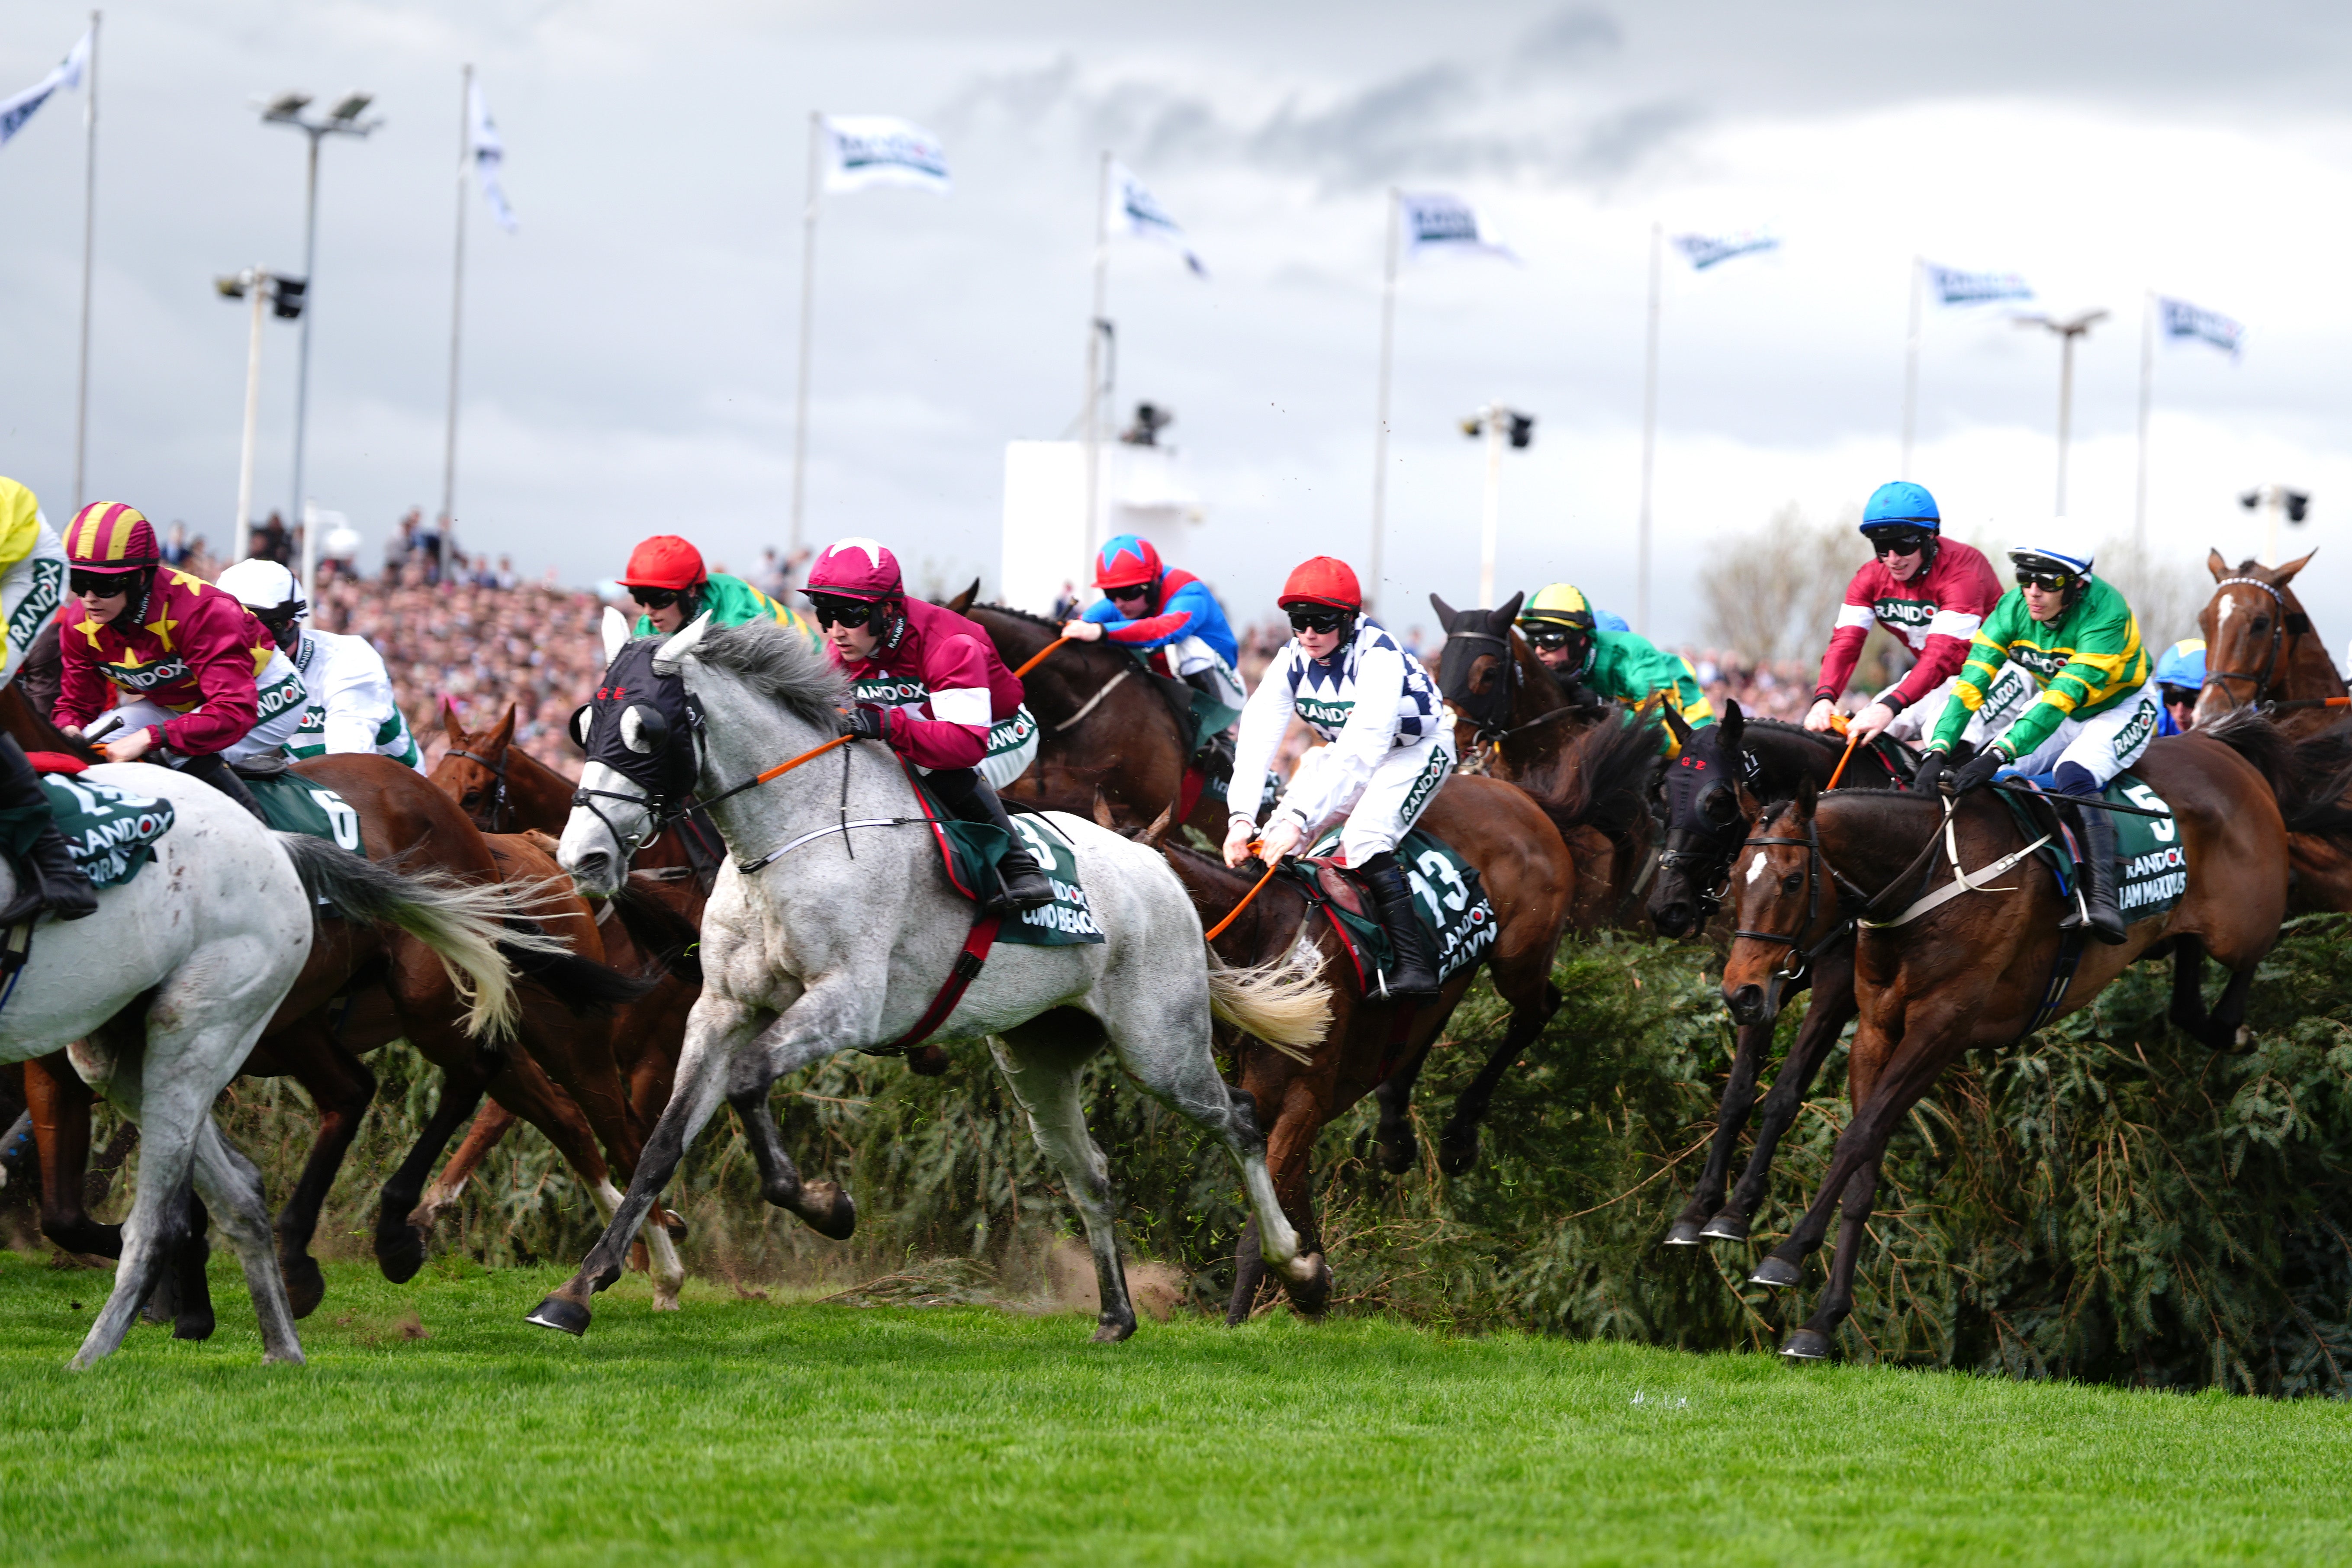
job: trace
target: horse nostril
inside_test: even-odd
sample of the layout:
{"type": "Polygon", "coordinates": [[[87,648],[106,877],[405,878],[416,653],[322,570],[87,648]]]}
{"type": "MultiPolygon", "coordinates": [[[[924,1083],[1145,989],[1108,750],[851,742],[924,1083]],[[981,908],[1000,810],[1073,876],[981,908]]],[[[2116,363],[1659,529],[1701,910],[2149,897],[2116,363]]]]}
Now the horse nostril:
{"type": "Polygon", "coordinates": [[[1763,1002],[1762,988],[1753,984],[1738,986],[1727,999],[1727,1006],[1735,1020],[1742,1025],[1756,1022],[1761,1013],[1763,1002]]]}
{"type": "Polygon", "coordinates": [[[1670,937],[1679,937],[1687,931],[1690,921],[1690,909],[1686,900],[1675,900],[1660,907],[1653,912],[1654,924],[1661,934],[1670,937]]]}

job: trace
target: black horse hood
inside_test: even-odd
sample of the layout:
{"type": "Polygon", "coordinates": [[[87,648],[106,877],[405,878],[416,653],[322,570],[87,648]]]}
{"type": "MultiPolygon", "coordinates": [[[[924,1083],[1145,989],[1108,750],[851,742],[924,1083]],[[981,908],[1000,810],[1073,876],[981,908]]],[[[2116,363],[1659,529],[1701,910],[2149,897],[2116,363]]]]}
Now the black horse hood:
{"type": "Polygon", "coordinates": [[[664,799],[680,799],[693,789],[698,767],[695,737],[702,720],[680,674],[656,674],[652,662],[665,639],[646,637],[626,643],[613,660],[593,696],[573,717],[573,737],[590,761],[603,763],[664,799]]]}

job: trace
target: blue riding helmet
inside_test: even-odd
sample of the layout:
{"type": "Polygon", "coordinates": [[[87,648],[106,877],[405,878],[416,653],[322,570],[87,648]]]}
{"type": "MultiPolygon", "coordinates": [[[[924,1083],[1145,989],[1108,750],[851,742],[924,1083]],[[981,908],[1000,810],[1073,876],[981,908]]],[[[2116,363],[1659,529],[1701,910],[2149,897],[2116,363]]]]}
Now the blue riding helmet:
{"type": "Polygon", "coordinates": [[[2165,650],[2157,661],[2154,678],[2158,685],[2200,689],[2204,686],[2206,668],[2206,643],[2200,638],[2188,638],[2176,643],[2165,650]]]}
{"type": "Polygon", "coordinates": [[[1900,527],[1940,534],[1940,514],[1933,496],[1923,487],[1908,481],[1899,480],[1881,485],[1869,498],[1860,530],[1867,535],[1881,528],[1900,527]]]}

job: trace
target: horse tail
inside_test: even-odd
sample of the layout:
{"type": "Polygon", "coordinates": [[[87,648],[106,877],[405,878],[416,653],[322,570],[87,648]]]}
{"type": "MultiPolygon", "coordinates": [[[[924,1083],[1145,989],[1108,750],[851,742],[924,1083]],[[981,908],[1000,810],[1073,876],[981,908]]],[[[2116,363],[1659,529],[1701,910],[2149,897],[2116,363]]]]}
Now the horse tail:
{"type": "Polygon", "coordinates": [[[543,931],[536,921],[511,916],[504,922],[509,934],[496,945],[516,977],[539,983],[560,1000],[576,1016],[604,1015],[644,997],[662,984],[667,971],[657,963],[635,975],[579,955],[565,946],[551,950],[518,943],[514,936],[543,936],[543,931]]]}
{"type": "Polygon", "coordinates": [[[343,919],[372,926],[398,928],[433,950],[468,1007],[465,1027],[473,1037],[511,1036],[518,1012],[509,953],[570,954],[565,943],[528,925],[509,924],[520,914],[525,922],[536,910],[517,909],[513,890],[499,883],[469,883],[444,871],[400,872],[310,836],[278,832],[277,837],[310,899],[343,919]]]}
{"type": "Polygon", "coordinates": [[[1650,788],[1664,753],[1659,707],[1652,701],[1613,719],[1605,719],[1572,740],[1549,772],[1523,783],[1563,834],[1580,826],[1592,826],[1620,843],[1634,837],[1648,808],[1650,788]]]}
{"type": "Polygon", "coordinates": [[[1286,955],[1249,968],[1229,967],[1213,947],[1206,951],[1213,1016],[1304,1064],[1310,1060],[1312,1048],[1325,1038],[1331,1022],[1331,990],[1312,967],[1300,964],[1294,956],[1286,955]]]}

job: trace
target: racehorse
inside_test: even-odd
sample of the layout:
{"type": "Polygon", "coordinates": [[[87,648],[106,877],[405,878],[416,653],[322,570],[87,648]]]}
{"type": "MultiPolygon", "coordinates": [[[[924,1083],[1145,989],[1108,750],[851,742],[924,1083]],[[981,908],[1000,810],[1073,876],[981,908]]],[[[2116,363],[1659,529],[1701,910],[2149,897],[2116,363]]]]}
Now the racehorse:
{"type": "Polygon", "coordinates": [[[2205,679],[2192,717],[2200,728],[2241,706],[2270,707],[2280,715],[2277,725],[2292,738],[2305,738],[2326,729],[2340,717],[2348,689],[2290,585],[2315,552],[2278,567],[2266,567],[2250,559],[2231,569],[2218,551],[2209,551],[2208,568],[2216,584],[2214,595],[2199,615],[2198,625],[2207,645],[2205,679]]]}
{"type": "MultiPolygon", "coordinates": [[[[1313,965],[1334,996],[1330,1024],[1307,1052],[1275,1047],[1243,1036],[1234,1040],[1239,1081],[1267,1133],[1266,1161],[1276,1194],[1308,1252],[1324,1251],[1313,1206],[1310,1157],[1322,1129],[1368,1093],[1377,1092],[1381,1105],[1378,1138],[1381,1165],[1393,1174],[1410,1168],[1419,1156],[1409,1114],[1411,1091],[1429,1053],[1480,966],[1465,963],[1449,978],[1436,1002],[1416,1006],[1366,994],[1355,963],[1328,911],[1318,929],[1308,898],[1287,878],[1269,882],[1212,945],[1229,962],[1244,968],[1313,965]]],[[[1418,822],[1474,866],[1499,923],[1485,963],[1511,1012],[1504,1039],[1458,1102],[1440,1142],[1440,1168],[1457,1174],[1475,1159],[1477,1126],[1501,1075],[1538,1035],[1561,1001],[1549,981],[1552,962],[1574,893],[1578,868],[1549,818],[1525,793],[1494,779],[1455,778],[1444,783],[1418,822]]],[[[1205,919],[1222,917],[1240,905],[1259,877],[1171,845],[1164,852],[1205,919]]],[[[1239,1241],[1228,1324],[1247,1319],[1266,1272],[1255,1223],[1239,1241]]],[[[1328,1274],[1307,1282],[1286,1281],[1295,1306],[1319,1314],[1328,1300],[1328,1274]]]]}
{"type": "MultiPolygon", "coordinates": [[[[1846,748],[1835,735],[1774,720],[1748,721],[1734,700],[1718,724],[1692,731],[1669,711],[1681,751],[1666,775],[1664,848],[1647,910],[1661,935],[1681,938],[1712,922],[1725,897],[1734,861],[1759,812],[1793,799],[1801,779],[1822,790],[1836,777],[1850,787],[1888,788],[1899,780],[1878,746],[1846,748]]],[[[1823,944],[1793,952],[1770,976],[1767,1011],[1775,1015],[1794,992],[1811,987],[1811,997],[1795,1040],[1766,1100],[1748,1163],[1737,1190],[1725,1201],[1729,1164],[1756,1101],[1756,1080],[1773,1043],[1774,1023],[1769,1016],[1738,1026],[1736,1050],[1705,1166],[1664,1239],[1667,1246],[1696,1246],[1706,1239],[1742,1240],[1769,1191],[1769,1165],[1779,1140],[1793,1122],[1819,1069],[1854,1013],[1851,931],[1842,927],[1823,944]]]]}
{"type": "Polygon", "coordinates": [[[1831,1334],[1852,1309],[1852,1285],[1888,1136],[1951,1059],[1970,1047],[2007,1048],[2046,1022],[2084,1006],[2136,958],[2169,951],[2176,963],[2171,1020],[2213,1050],[2242,1049],[2245,1002],[2260,960],[2275,942],[2286,900],[2287,838],[2272,779],[2284,760],[2277,731],[2257,721],[2155,741],[2132,769],[2169,804],[2187,862],[2186,895],[2170,911],[2134,921],[2123,946],[2078,942],[2071,977],[2059,965],[2067,944],[2057,922],[2070,906],[2009,808],[1985,790],[1958,798],[1870,789],[1818,795],[1807,776],[1790,805],[1766,814],[1735,877],[1740,932],[1726,967],[1722,989],[1735,1018],[1749,1024],[1770,1016],[1776,972],[1792,952],[1818,952],[1843,924],[1855,925],[1855,996],[1860,1015],[1848,1072],[1853,1110],[1809,1208],[1788,1237],[1755,1268],[1752,1282],[1780,1289],[1800,1283],[1803,1260],[1823,1243],[1832,1212],[1843,1221],[1829,1285],[1811,1317],[1783,1342],[1784,1356],[1814,1360],[1829,1353],[1831,1334]],[[2209,1013],[2199,981],[2207,953],[2230,971],[2230,981],[2209,1013]]]}
{"type": "Polygon", "coordinates": [[[667,641],[622,645],[585,719],[590,760],[560,856],[584,892],[607,897],[618,889],[633,851],[689,787],[705,803],[730,851],[703,920],[704,989],[692,1013],[676,1083],[619,1213],[572,1278],[529,1315],[539,1325],[584,1333],[593,1294],[617,1279],[628,1242],[723,1095],[737,1110],[772,1204],[803,1205],[807,1189],[782,1147],[767,1093],[777,1077],[851,1048],[902,1050],[925,1039],[991,1037],[995,1061],[1086,1223],[1102,1301],[1096,1340],[1123,1340],[1135,1325],[1112,1225],[1108,1163],[1086,1129],[1077,1072],[1106,1039],[1143,1089],[1225,1142],[1259,1219],[1268,1261],[1300,1285],[1328,1273],[1320,1257],[1304,1256],[1273,1192],[1252,1110],[1219,1079],[1211,1045],[1212,1012],[1262,1037],[1294,1044],[1318,1035],[1328,1011],[1325,990],[1278,970],[1230,972],[1202,946],[1199,921],[1181,883],[1155,853],[1086,819],[1056,814],[1045,820],[1071,847],[1100,944],[1002,947],[975,965],[976,933],[994,929],[949,886],[909,773],[894,754],[843,740],[844,676],[808,639],[768,624],[713,629],[706,613],[667,641]],[[618,747],[646,759],[646,784],[596,758],[618,747]],[[840,751],[839,764],[784,766],[822,748],[840,751]],[[694,716],[673,727],[664,710],[694,716]]]}
{"type": "MultiPolygon", "coordinates": [[[[514,1004],[500,943],[517,941],[502,923],[511,909],[504,889],[460,887],[445,876],[397,874],[319,839],[271,832],[207,784],[152,765],[108,763],[78,777],[171,803],[175,823],[154,847],[154,863],[128,883],[102,890],[97,913],[79,922],[40,922],[0,1020],[0,1060],[26,1060],[72,1044],[75,1068],[142,1129],[141,1170],[113,1287],[71,1364],[84,1368],[114,1350],[184,1238],[190,1180],[239,1256],[259,1321],[266,1361],[302,1362],[257,1171],[220,1135],[209,1111],[298,981],[316,946],[339,939],[321,925],[320,909],[362,931],[394,922],[417,934],[453,983],[467,987],[477,1027],[510,1021],[514,1004]]],[[[0,867],[5,899],[16,892],[15,875],[0,867]]]]}

